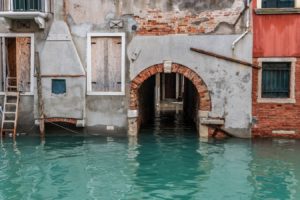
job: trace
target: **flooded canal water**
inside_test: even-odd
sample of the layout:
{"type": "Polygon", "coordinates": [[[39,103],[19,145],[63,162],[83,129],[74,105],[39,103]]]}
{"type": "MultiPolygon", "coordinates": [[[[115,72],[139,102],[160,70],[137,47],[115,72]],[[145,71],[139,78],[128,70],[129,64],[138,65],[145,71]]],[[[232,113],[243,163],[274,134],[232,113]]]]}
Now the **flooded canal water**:
{"type": "Polygon", "coordinates": [[[39,137],[19,136],[15,145],[9,138],[2,141],[0,152],[0,199],[6,200],[37,199],[65,199],[72,200],[97,199],[106,200],[128,199],[132,200],[151,199],[202,199],[217,200],[224,199],[235,200],[300,199],[300,141],[280,139],[256,140],[247,140],[233,139],[203,142],[199,140],[193,126],[183,124],[175,115],[173,119],[162,117],[158,120],[154,120],[154,126],[145,127],[138,139],[123,137],[77,136],[50,136],[46,137],[45,143],[41,143],[39,137]],[[169,126],[173,120],[177,126],[169,126]]]}

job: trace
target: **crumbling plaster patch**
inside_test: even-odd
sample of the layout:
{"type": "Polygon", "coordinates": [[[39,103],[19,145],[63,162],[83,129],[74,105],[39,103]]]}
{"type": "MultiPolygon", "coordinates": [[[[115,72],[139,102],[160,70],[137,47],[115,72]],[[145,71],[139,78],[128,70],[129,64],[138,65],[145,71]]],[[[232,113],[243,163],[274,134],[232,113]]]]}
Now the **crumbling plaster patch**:
{"type": "Polygon", "coordinates": [[[67,16],[70,15],[74,21],[75,24],[89,23],[94,24],[104,24],[111,18],[115,15],[115,1],[113,0],[90,0],[86,1],[78,0],[65,0],[65,11],[67,16]]]}
{"type": "MultiPolygon", "coordinates": [[[[244,9],[245,5],[243,0],[236,0],[230,4],[226,0],[227,5],[218,6],[218,1],[214,3],[210,1],[211,4],[199,4],[197,8],[197,0],[192,1],[195,2],[189,1],[191,5],[195,5],[196,7],[188,6],[183,9],[179,7],[184,3],[178,0],[177,4],[173,3],[172,9],[165,9],[164,6],[157,6],[151,7],[151,4],[146,4],[143,9],[135,7],[133,12],[136,19],[139,25],[138,33],[143,34],[151,34],[162,35],[166,34],[187,33],[211,33],[213,32],[222,25],[226,24],[231,25],[235,23],[243,9],[244,9]],[[212,7],[216,9],[209,9],[208,5],[212,5],[212,7]],[[202,5],[203,7],[199,6],[202,5]]],[[[236,29],[238,30],[234,30],[239,32],[238,27],[232,27],[232,29],[236,29]]]]}
{"type": "MultiPolygon", "coordinates": [[[[204,34],[216,32],[221,34],[220,28],[225,26],[226,32],[225,34],[236,32],[240,32],[241,26],[232,27],[245,7],[244,0],[207,0],[203,1],[197,0],[173,0],[169,1],[161,0],[93,0],[86,1],[78,0],[65,0],[65,11],[68,21],[71,21],[75,25],[89,24],[89,29],[92,25],[96,28],[106,28],[110,20],[116,18],[124,18],[124,16],[133,16],[138,25],[138,33],[143,34],[160,34],[158,35],[168,34],[185,33],[204,34]]],[[[82,31],[77,31],[82,28],[78,27],[75,31],[82,35],[82,31]]]]}

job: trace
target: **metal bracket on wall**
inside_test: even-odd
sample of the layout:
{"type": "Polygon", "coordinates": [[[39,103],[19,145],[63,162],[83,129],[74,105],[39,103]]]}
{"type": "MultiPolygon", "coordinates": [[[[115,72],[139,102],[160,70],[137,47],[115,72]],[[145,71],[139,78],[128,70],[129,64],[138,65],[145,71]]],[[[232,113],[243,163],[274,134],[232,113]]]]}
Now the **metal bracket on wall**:
{"type": "Polygon", "coordinates": [[[206,51],[201,49],[191,48],[190,49],[190,50],[195,52],[198,53],[213,57],[220,59],[221,59],[235,63],[243,65],[257,69],[261,69],[261,67],[257,65],[244,61],[237,59],[225,56],[211,52],[206,51]]]}
{"type": "Polygon", "coordinates": [[[118,28],[116,29],[120,28],[123,28],[124,25],[123,20],[119,20],[113,19],[115,20],[111,20],[109,24],[110,28],[118,28]]]}

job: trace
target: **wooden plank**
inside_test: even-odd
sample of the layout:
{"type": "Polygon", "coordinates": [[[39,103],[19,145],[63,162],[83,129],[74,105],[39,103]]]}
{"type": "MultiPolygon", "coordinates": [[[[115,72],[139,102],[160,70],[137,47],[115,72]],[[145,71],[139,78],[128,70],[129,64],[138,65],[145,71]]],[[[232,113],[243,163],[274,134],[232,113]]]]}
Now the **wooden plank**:
{"type": "Polygon", "coordinates": [[[36,51],[35,56],[36,71],[37,77],[37,84],[38,102],[38,106],[40,121],[39,120],[40,130],[40,134],[42,139],[44,139],[45,135],[45,124],[44,103],[42,93],[42,84],[41,73],[40,66],[39,53],[37,52],[36,51]]]}
{"type": "Polygon", "coordinates": [[[31,54],[31,48],[30,41],[31,43],[31,38],[27,37],[17,37],[16,40],[16,61],[17,73],[18,87],[20,91],[25,92],[30,92],[30,82],[31,54]]]}
{"type": "Polygon", "coordinates": [[[104,72],[103,74],[102,70],[104,67],[104,42],[103,38],[97,38],[92,38],[92,53],[91,51],[92,57],[92,90],[95,91],[104,91],[104,87],[105,89],[103,82],[104,76],[103,78],[104,72]]]}
{"type": "Polygon", "coordinates": [[[118,92],[121,91],[121,80],[122,82],[121,75],[121,48],[122,46],[121,41],[121,37],[117,37],[110,39],[108,46],[108,60],[109,70],[108,74],[109,78],[109,90],[114,92],[118,92]]]}
{"type": "Polygon", "coordinates": [[[19,108],[18,110],[19,106],[19,91],[17,96],[16,103],[16,111],[14,123],[14,134],[13,135],[15,139],[16,136],[17,127],[18,117],[18,112],[19,108]]]}
{"type": "Polygon", "coordinates": [[[211,52],[200,49],[194,48],[190,48],[190,50],[198,53],[213,57],[220,59],[221,59],[232,62],[243,65],[257,69],[261,69],[261,67],[257,65],[255,65],[251,63],[237,59],[232,58],[218,54],[211,52]]]}
{"type": "Polygon", "coordinates": [[[92,59],[92,90],[99,92],[120,92],[121,90],[121,37],[93,37],[91,43],[92,41],[92,51],[91,55],[92,59]]]}

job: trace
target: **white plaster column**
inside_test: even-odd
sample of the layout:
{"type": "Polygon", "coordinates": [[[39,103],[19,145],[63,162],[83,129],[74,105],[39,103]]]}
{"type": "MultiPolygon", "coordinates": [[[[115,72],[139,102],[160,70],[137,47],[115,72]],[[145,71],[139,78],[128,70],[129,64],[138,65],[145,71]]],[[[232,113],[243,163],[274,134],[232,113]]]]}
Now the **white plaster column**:
{"type": "Polygon", "coordinates": [[[136,137],[138,134],[139,127],[138,122],[138,110],[128,110],[128,136],[131,136],[136,137]]]}
{"type": "Polygon", "coordinates": [[[207,119],[208,117],[208,113],[210,112],[206,111],[202,111],[200,110],[198,114],[198,128],[199,136],[202,138],[207,138],[209,137],[208,130],[208,126],[202,124],[203,119],[207,119]]]}
{"type": "Polygon", "coordinates": [[[296,0],[295,3],[295,8],[300,8],[300,0],[296,0]]]}

